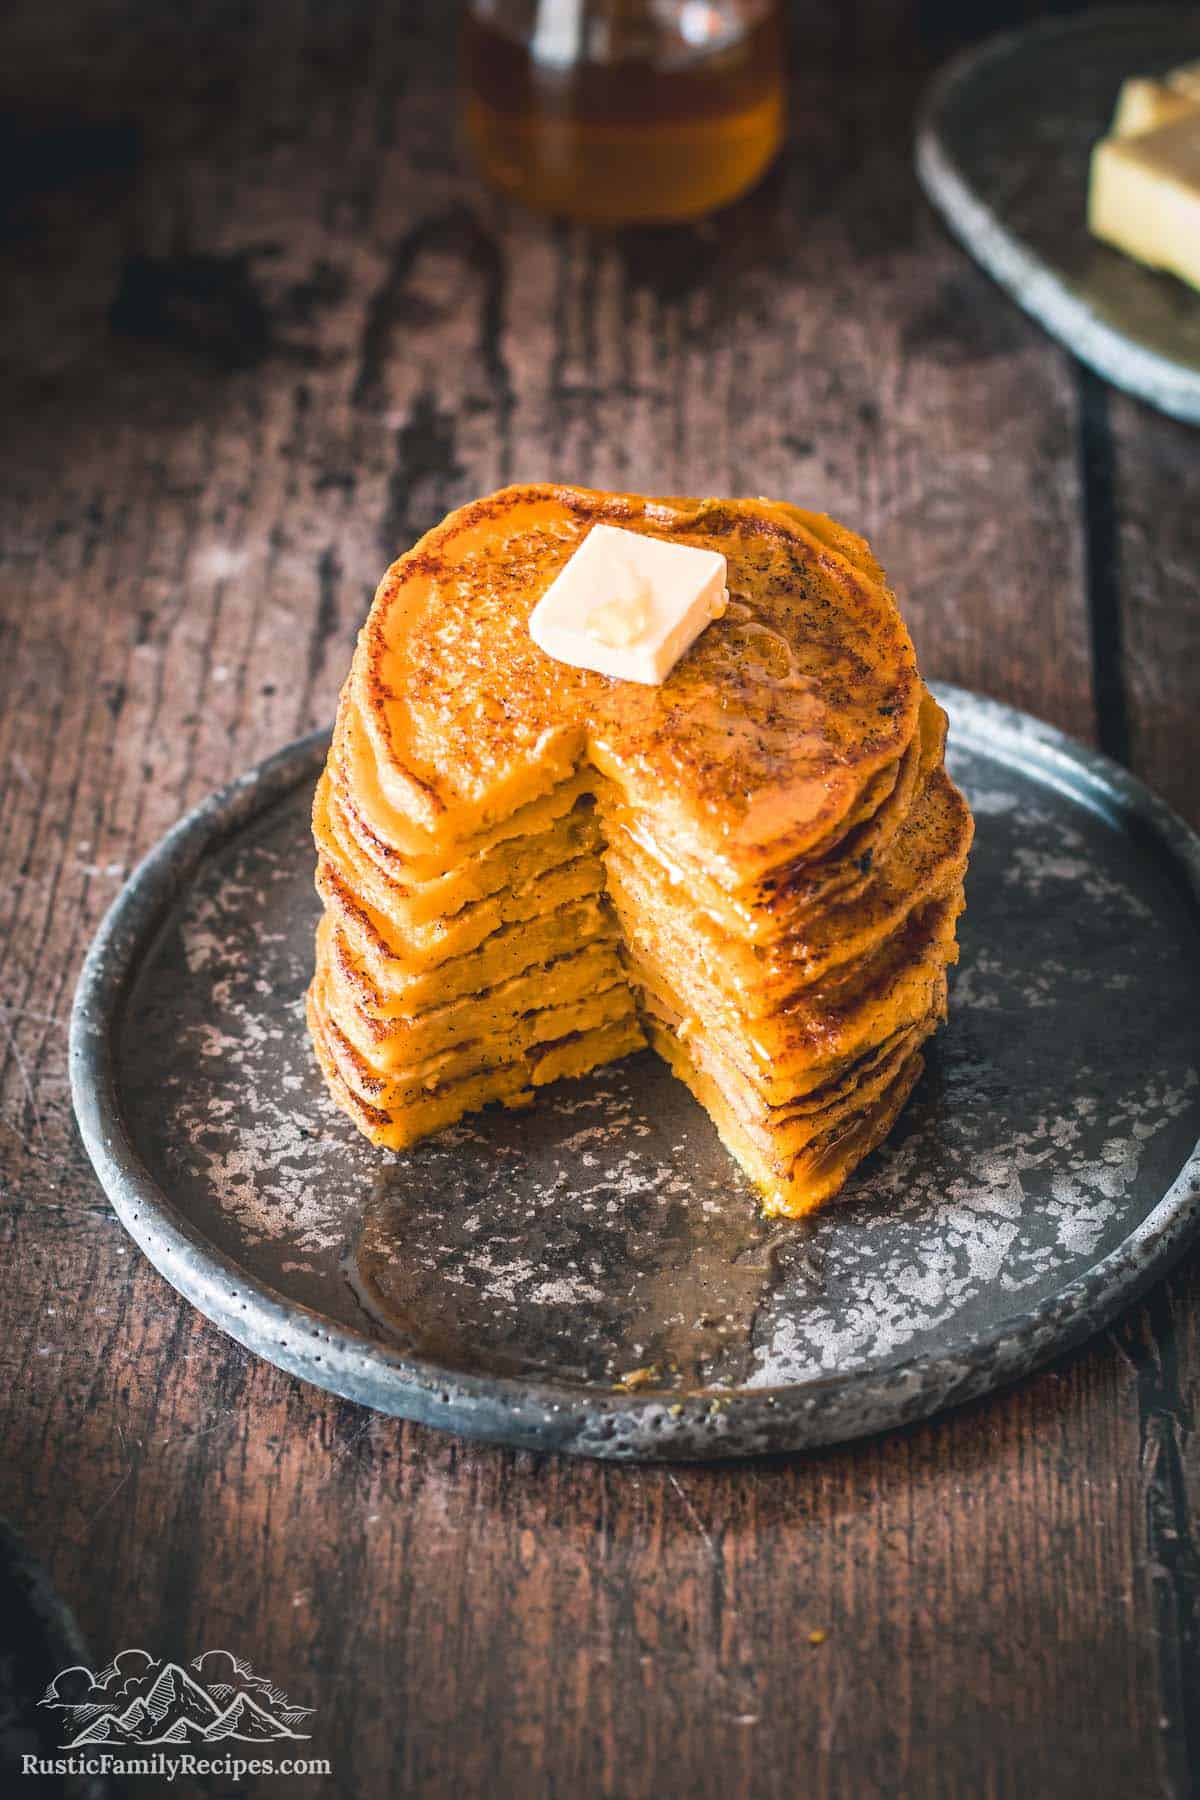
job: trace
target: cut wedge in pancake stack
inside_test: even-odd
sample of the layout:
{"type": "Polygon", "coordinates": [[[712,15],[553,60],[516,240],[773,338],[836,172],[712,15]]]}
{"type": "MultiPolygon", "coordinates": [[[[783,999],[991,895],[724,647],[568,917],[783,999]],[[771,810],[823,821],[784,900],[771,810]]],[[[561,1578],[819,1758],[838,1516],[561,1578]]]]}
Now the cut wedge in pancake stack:
{"type": "Polygon", "coordinates": [[[509,489],[454,512],[387,572],[360,638],[313,810],[323,916],[309,1001],[310,1031],[334,1097],[374,1143],[399,1150],[492,1101],[524,1106],[543,1083],[587,1071],[649,1043],[696,1096],[772,1211],[799,1215],[833,1196],[890,1128],[922,1069],[921,1047],[943,1018],[972,826],[966,803],[943,769],[945,718],[922,685],[909,636],[866,544],[825,517],[763,501],[652,500],[551,486],[509,489]],[[618,680],[553,660],[530,639],[529,614],[596,522],[720,552],[727,558],[729,604],[657,687],[618,680]]]}

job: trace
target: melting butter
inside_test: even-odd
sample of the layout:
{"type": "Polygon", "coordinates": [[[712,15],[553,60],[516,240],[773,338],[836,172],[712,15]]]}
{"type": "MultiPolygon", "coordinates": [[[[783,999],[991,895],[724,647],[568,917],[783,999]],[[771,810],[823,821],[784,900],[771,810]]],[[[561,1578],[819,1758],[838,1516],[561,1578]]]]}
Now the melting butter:
{"type": "Polygon", "coordinates": [[[601,523],[593,527],[535,606],[528,623],[531,636],[540,649],[560,662],[615,678],[659,686],[704,629],[724,612],[728,600],[726,558],[720,553],[601,523]]]}

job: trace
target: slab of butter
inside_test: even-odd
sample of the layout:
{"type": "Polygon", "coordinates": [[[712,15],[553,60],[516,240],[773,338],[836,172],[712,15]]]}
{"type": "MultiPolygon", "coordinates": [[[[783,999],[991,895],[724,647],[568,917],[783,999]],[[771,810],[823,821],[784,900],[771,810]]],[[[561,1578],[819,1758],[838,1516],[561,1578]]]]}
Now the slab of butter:
{"type": "Polygon", "coordinates": [[[1165,78],[1166,85],[1174,91],[1189,96],[1200,105],[1200,61],[1195,61],[1170,71],[1165,78]]]}
{"type": "Polygon", "coordinates": [[[1109,136],[1116,138],[1131,137],[1152,130],[1186,116],[1200,105],[1200,99],[1168,81],[1160,81],[1147,78],[1129,78],[1122,84],[1109,136]]]}
{"type": "Polygon", "coordinates": [[[1200,66],[1192,64],[1170,72],[1161,82],[1137,77],[1123,83],[1110,135],[1095,146],[1092,154],[1087,221],[1093,234],[1149,266],[1167,270],[1200,289],[1200,66]]]}
{"type": "Polygon", "coordinates": [[[650,685],[660,684],[710,621],[724,613],[728,598],[726,558],[718,553],[597,523],[559,573],[530,615],[529,630],[536,645],[556,660],[609,676],[650,685]]]}

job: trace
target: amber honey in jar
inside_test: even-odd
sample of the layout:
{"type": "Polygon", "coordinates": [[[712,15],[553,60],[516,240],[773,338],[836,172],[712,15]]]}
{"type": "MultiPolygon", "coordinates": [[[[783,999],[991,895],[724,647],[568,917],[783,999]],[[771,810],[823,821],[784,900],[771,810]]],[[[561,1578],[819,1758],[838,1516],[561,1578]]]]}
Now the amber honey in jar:
{"type": "Polygon", "coordinates": [[[782,141],[785,105],[782,16],[778,0],[471,0],[464,28],[464,122],[467,140],[482,173],[493,186],[542,211],[600,223],[664,222],[698,217],[733,200],[759,180],[782,141]]]}

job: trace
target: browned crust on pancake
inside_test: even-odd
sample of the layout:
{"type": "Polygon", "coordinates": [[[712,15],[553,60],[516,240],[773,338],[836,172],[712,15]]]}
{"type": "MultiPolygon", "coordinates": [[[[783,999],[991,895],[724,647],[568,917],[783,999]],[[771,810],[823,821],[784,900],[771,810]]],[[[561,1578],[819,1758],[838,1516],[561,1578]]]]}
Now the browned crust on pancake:
{"type": "Polygon", "coordinates": [[[705,1105],[772,1210],[797,1214],[832,1197],[889,1128],[921,1070],[920,1048],[943,1018],[971,829],[970,813],[943,769],[945,717],[923,688],[907,633],[868,546],[833,520],[769,501],[657,500],[547,484],[504,490],[454,512],[386,573],[359,642],[313,813],[324,909],[307,1015],[333,1099],[375,1143],[396,1149],[490,1101],[524,1106],[537,1085],[652,1040],[705,1105]],[[553,663],[528,638],[528,612],[587,530],[600,520],[726,551],[732,603],[658,688],[642,688],[553,663]]]}
{"type": "MultiPolygon", "coordinates": [[[[355,658],[355,690],[384,772],[416,825],[431,832],[451,827],[455,804],[446,776],[397,742],[389,710],[396,707],[410,725],[427,713],[444,717],[446,764],[460,772],[494,747],[502,755],[539,710],[571,744],[563,751],[571,761],[616,747],[630,781],[651,783],[668,809],[720,817],[720,830],[708,847],[718,863],[731,845],[746,863],[787,861],[821,840],[850,812],[869,779],[901,756],[914,731],[921,687],[909,636],[868,552],[855,561],[844,552],[853,540],[820,517],[758,501],[663,502],[557,486],[509,488],[455,511],[392,566],[381,583],[355,658]],[[527,615],[581,536],[580,527],[601,521],[726,550],[734,603],[658,689],[645,689],[553,663],[528,640],[527,615]],[[420,614],[423,585],[441,581],[461,613],[463,634],[484,611],[490,629],[503,636],[486,671],[487,692],[467,697],[488,704],[470,715],[469,733],[455,719],[460,670],[447,669],[444,612],[438,609],[433,630],[420,614]],[[801,684],[804,704],[746,649],[766,633],[764,652],[810,659],[814,667],[787,675],[801,684]],[[739,743],[722,739],[722,714],[752,722],[739,743]],[[390,662],[407,656],[403,694],[388,677],[390,662]],[[528,522],[527,535],[514,543],[503,535],[515,516],[528,522]]],[[[479,806],[476,799],[463,815],[467,832],[479,806]]]]}

